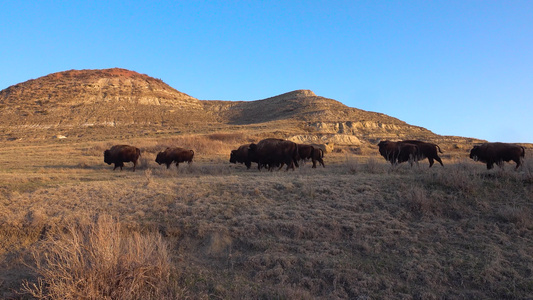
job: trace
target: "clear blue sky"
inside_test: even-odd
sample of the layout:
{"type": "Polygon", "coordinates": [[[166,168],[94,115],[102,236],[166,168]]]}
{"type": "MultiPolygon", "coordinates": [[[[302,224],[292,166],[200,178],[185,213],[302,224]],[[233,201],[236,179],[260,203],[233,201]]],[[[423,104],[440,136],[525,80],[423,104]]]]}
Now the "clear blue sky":
{"type": "Polygon", "coordinates": [[[258,100],[298,89],[311,89],[318,95],[335,99],[351,107],[384,113],[415,125],[427,128],[438,134],[464,136],[504,142],[533,142],[533,1],[355,1],[41,1],[18,1],[0,1],[0,89],[51,73],[73,69],[99,69],[117,67],[133,70],[160,79],[180,91],[202,100],[258,100]]]}

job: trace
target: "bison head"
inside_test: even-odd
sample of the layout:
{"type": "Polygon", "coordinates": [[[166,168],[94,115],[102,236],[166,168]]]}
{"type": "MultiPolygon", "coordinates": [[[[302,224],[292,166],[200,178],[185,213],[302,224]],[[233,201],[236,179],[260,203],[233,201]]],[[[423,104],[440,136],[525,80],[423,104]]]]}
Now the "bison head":
{"type": "Polygon", "coordinates": [[[471,149],[469,157],[475,161],[477,161],[479,160],[480,150],[480,146],[475,146],[471,149]]]}
{"type": "Polygon", "coordinates": [[[230,156],[230,163],[232,163],[236,164],[237,161],[236,156],[236,150],[232,150],[230,156]]]}
{"type": "Polygon", "coordinates": [[[108,164],[109,166],[112,162],[113,163],[111,156],[111,154],[110,150],[105,150],[104,153],[104,162],[108,164]]]}
{"type": "Polygon", "coordinates": [[[155,161],[160,165],[164,163],[165,163],[166,152],[164,151],[162,151],[158,153],[155,161]]]}
{"type": "Polygon", "coordinates": [[[390,142],[388,141],[380,141],[377,145],[379,148],[386,147],[386,145],[390,142]]]}

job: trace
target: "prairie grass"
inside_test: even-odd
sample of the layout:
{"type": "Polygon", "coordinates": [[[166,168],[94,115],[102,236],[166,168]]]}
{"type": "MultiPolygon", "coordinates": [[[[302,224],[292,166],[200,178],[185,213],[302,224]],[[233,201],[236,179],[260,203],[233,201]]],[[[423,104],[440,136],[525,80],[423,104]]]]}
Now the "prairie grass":
{"type": "Polygon", "coordinates": [[[38,299],[151,299],[174,298],[173,292],[169,290],[169,284],[171,269],[171,264],[167,245],[158,234],[142,234],[138,232],[133,232],[126,234],[121,231],[120,224],[108,216],[102,215],[97,217],[95,221],[88,224],[71,223],[62,228],[53,227],[32,251],[37,275],[37,283],[24,282],[22,290],[38,299]]]}
{"type": "MultiPolygon", "coordinates": [[[[217,144],[232,138],[224,136],[201,138],[211,150],[198,151],[193,163],[167,169],[154,163],[156,151],[167,143],[185,144],[186,139],[127,141],[144,148],[142,167],[133,173],[128,165],[121,173],[102,163],[102,152],[112,141],[75,144],[25,145],[0,147],[0,176],[4,183],[0,190],[0,273],[0,298],[14,298],[24,291],[43,298],[52,293],[52,280],[45,280],[47,272],[73,273],[80,278],[91,274],[87,266],[77,269],[66,258],[73,258],[74,240],[84,248],[115,249],[113,270],[125,270],[124,275],[147,262],[156,267],[135,283],[126,279],[93,284],[92,299],[103,299],[105,295],[120,295],[125,298],[189,297],[195,299],[332,299],[435,299],[439,298],[526,299],[533,293],[533,241],[533,183],[531,179],[532,159],[528,157],[523,168],[516,171],[507,163],[504,169],[486,170],[486,166],[464,159],[444,161],[445,167],[438,165],[428,169],[426,161],[412,167],[404,164],[393,168],[380,157],[333,154],[325,156],[326,168],[312,169],[309,163],[294,171],[261,172],[228,162],[228,153],[235,146],[217,144]],[[22,151],[28,150],[28,163],[20,164],[13,159],[22,151]],[[98,234],[111,231],[103,236],[113,237],[99,241],[98,234]],[[149,285],[137,285],[141,280],[149,285]]],[[[102,261],[97,250],[86,258],[102,261]]],[[[60,291],[50,298],[67,298],[60,291]]],[[[102,271],[102,277],[112,271],[102,271]]]]}

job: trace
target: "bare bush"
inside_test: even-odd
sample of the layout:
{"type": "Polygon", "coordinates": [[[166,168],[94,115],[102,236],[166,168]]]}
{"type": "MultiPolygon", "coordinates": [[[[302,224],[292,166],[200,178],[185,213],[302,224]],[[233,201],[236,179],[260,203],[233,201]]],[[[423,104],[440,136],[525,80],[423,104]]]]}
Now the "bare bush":
{"type": "Polygon", "coordinates": [[[365,165],[364,166],[365,171],[372,174],[379,173],[383,172],[383,164],[379,163],[374,157],[372,157],[367,160],[365,165]]]}
{"type": "Polygon", "coordinates": [[[422,178],[421,178],[426,184],[440,186],[455,192],[460,192],[465,196],[475,196],[476,193],[481,185],[481,179],[476,167],[469,163],[462,162],[454,165],[446,166],[446,171],[440,170],[428,174],[424,173],[421,174],[422,178]]]}
{"type": "Polygon", "coordinates": [[[502,221],[515,224],[517,227],[522,228],[529,226],[531,223],[530,212],[526,211],[523,209],[517,207],[505,206],[497,210],[496,216],[502,221]]]}
{"type": "Polygon", "coordinates": [[[80,224],[71,224],[63,229],[54,230],[42,243],[41,247],[33,252],[38,280],[32,283],[26,282],[23,286],[23,291],[39,299],[161,299],[169,296],[168,285],[170,273],[170,261],[167,246],[159,235],[134,232],[128,235],[121,232],[119,223],[108,216],[101,216],[93,223],[84,225],[80,224]]]}
{"type": "Polygon", "coordinates": [[[427,194],[427,190],[417,186],[413,186],[409,188],[402,192],[400,196],[406,205],[408,210],[416,215],[421,216],[427,215],[433,213],[435,209],[434,202],[429,198],[427,194]]]}

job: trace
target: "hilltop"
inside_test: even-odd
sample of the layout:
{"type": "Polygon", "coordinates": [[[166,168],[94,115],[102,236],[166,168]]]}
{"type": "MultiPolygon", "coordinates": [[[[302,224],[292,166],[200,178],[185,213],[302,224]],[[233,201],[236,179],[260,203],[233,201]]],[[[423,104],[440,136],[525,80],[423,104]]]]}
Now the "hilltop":
{"type": "Polygon", "coordinates": [[[100,70],[73,70],[55,73],[14,85],[0,91],[0,124],[5,133],[0,139],[40,138],[59,134],[74,138],[91,136],[105,139],[137,134],[149,135],[158,134],[203,134],[232,131],[250,132],[260,136],[274,135],[302,142],[331,142],[336,144],[357,147],[367,144],[372,144],[381,139],[394,139],[413,138],[429,140],[453,145],[468,144],[479,140],[456,137],[439,136],[422,127],[411,125],[396,118],[383,114],[349,107],[338,101],[320,96],[309,90],[298,90],[260,100],[250,101],[232,101],[200,100],[174,89],[161,80],[129,70],[115,68],[100,70]]]}

